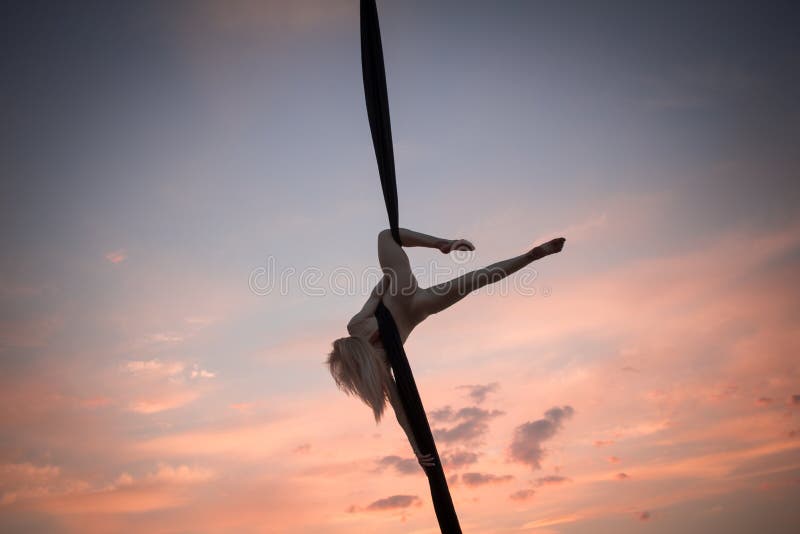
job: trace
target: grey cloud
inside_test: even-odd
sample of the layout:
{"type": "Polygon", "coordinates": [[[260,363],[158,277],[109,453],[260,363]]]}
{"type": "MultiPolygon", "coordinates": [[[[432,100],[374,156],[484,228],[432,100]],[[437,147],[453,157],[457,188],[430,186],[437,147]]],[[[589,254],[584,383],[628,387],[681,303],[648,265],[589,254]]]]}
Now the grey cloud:
{"type": "Polygon", "coordinates": [[[550,420],[551,420],[557,424],[560,424],[563,419],[569,418],[573,415],[574,411],[571,406],[564,406],[562,407],[554,407],[545,412],[545,417],[550,420]]]}
{"type": "Polygon", "coordinates": [[[402,474],[416,474],[421,468],[416,458],[404,458],[394,455],[382,457],[378,462],[380,468],[390,467],[394,467],[396,471],[402,474]]]}
{"type": "Polygon", "coordinates": [[[478,454],[472,452],[456,450],[457,451],[445,451],[441,456],[443,464],[447,467],[453,469],[457,469],[476,463],[478,459],[478,454]]]}
{"type": "Polygon", "coordinates": [[[535,494],[535,490],[531,489],[523,489],[512,493],[509,497],[513,500],[518,500],[520,501],[525,500],[531,497],[535,494]]]}
{"type": "Polygon", "coordinates": [[[434,436],[439,440],[446,442],[454,442],[458,441],[467,442],[471,442],[488,432],[488,422],[492,419],[505,413],[499,410],[485,410],[476,406],[462,408],[450,417],[450,421],[462,421],[451,428],[438,428],[433,430],[434,436]]]}
{"type": "Polygon", "coordinates": [[[458,420],[461,419],[470,419],[488,417],[492,417],[503,414],[504,412],[497,410],[488,411],[476,406],[469,406],[461,409],[455,414],[454,419],[458,420]]]}
{"type": "Polygon", "coordinates": [[[396,509],[407,508],[413,505],[418,505],[422,503],[416,495],[394,495],[392,496],[374,501],[366,507],[366,510],[374,511],[396,509]]]}
{"type": "Polygon", "coordinates": [[[513,475],[496,475],[488,473],[469,472],[461,475],[462,482],[468,486],[475,487],[489,484],[509,481],[513,479],[513,475]]]}
{"type": "Polygon", "coordinates": [[[575,413],[571,405],[561,407],[554,407],[546,411],[543,419],[525,423],[515,429],[510,449],[510,455],[513,460],[529,465],[534,469],[541,469],[540,463],[545,451],[542,446],[542,442],[551,439],[562,426],[564,420],[569,418],[575,413]]]}
{"type": "Polygon", "coordinates": [[[469,389],[468,395],[477,403],[483,402],[488,394],[495,392],[499,389],[499,382],[494,382],[484,385],[462,385],[457,387],[460,389],[469,389]]]}
{"type": "Polygon", "coordinates": [[[552,485],[557,485],[566,482],[570,481],[570,479],[566,477],[555,475],[551,475],[543,477],[537,479],[534,484],[537,486],[552,485]]]}
{"type": "Polygon", "coordinates": [[[437,428],[433,430],[433,434],[437,439],[447,443],[457,441],[464,441],[468,442],[473,441],[489,431],[489,421],[494,418],[505,413],[499,410],[485,410],[475,406],[460,409],[452,418],[453,421],[462,421],[455,426],[448,428],[437,428]]]}
{"type": "Polygon", "coordinates": [[[444,442],[467,441],[473,441],[488,431],[488,425],[481,421],[466,421],[448,429],[434,429],[435,438],[444,442]]]}
{"type": "Polygon", "coordinates": [[[447,421],[451,420],[454,414],[453,410],[450,406],[446,406],[442,408],[428,413],[429,418],[435,421],[447,421]]]}

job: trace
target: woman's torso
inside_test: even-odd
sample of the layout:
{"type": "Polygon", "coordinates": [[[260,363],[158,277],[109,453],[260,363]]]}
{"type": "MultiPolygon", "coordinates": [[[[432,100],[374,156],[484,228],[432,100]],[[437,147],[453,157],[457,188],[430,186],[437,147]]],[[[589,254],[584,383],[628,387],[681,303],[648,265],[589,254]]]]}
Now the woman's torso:
{"type": "MultiPolygon", "coordinates": [[[[423,320],[415,311],[415,306],[414,295],[406,296],[397,296],[385,295],[382,300],[384,304],[391,314],[396,324],[402,342],[405,343],[412,330],[423,320]]],[[[353,325],[353,335],[361,336],[367,339],[373,347],[379,350],[384,350],[380,336],[377,319],[373,315],[353,325]]]]}

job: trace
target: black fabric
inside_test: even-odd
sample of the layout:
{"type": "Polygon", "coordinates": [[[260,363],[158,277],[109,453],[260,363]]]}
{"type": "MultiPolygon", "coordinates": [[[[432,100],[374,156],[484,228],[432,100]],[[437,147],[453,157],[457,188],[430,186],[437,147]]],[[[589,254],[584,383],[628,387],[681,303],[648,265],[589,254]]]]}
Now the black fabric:
{"type": "Polygon", "coordinates": [[[376,5],[374,0],[362,0],[360,5],[362,69],[367,110],[374,148],[392,235],[397,243],[401,244],[399,233],[399,212],[389,108],[381,39],[376,5]]]}
{"type": "Polygon", "coordinates": [[[461,534],[460,527],[441,462],[417,387],[395,322],[390,312],[381,300],[378,305],[375,315],[378,322],[380,336],[396,381],[400,399],[419,449],[422,454],[432,454],[435,460],[435,466],[423,467],[428,479],[435,511],[441,532],[445,534],[461,534]]]}
{"type": "MultiPolygon", "coordinates": [[[[366,102],[370,126],[380,177],[392,235],[397,243],[401,244],[399,228],[398,201],[390,120],[382,47],[375,0],[361,0],[361,39],[362,67],[366,102]]],[[[461,530],[435,443],[396,324],[390,312],[381,301],[375,313],[382,341],[397,384],[399,396],[415,440],[422,454],[432,454],[436,465],[424,468],[428,480],[436,515],[442,534],[461,534],[461,530]]]]}

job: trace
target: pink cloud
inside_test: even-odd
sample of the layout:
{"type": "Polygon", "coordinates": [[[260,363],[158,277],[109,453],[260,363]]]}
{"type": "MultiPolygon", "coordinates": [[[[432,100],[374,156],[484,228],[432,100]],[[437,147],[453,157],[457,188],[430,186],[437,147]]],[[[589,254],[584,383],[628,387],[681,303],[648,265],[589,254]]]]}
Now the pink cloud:
{"type": "Polygon", "coordinates": [[[206,378],[204,379],[214,378],[216,375],[216,373],[201,368],[196,364],[194,364],[190,373],[190,377],[194,379],[199,378],[206,378]]]}
{"type": "Polygon", "coordinates": [[[576,514],[568,514],[564,515],[549,517],[524,523],[520,528],[527,529],[540,529],[544,527],[559,525],[559,524],[572,523],[577,521],[583,518],[583,516],[576,514]]]}
{"type": "Polygon", "coordinates": [[[118,250],[111,251],[105,254],[105,259],[111,263],[116,264],[122,263],[124,261],[128,258],[127,252],[123,249],[116,249],[118,250]]]}
{"type": "Polygon", "coordinates": [[[130,411],[142,414],[153,414],[182,407],[194,401],[199,397],[199,393],[195,391],[184,391],[180,392],[157,394],[149,398],[141,398],[131,401],[127,407],[130,411]]]}
{"type": "Polygon", "coordinates": [[[49,465],[36,465],[29,462],[24,463],[0,464],[0,505],[23,505],[32,501],[37,501],[55,496],[66,495],[86,491],[89,486],[87,482],[65,476],[59,466],[49,465]]]}
{"type": "Polygon", "coordinates": [[[29,464],[15,464],[0,466],[2,476],[2,503],[6,505],[15,504],[57,515],[88,514],[117,514],[157,510],[181,505],[190,499],[184,488],[210,481],[215,475],[209,469],[184,465],[173,466],[161,463],[156,469],[140,478],[134,477],[127,473],[120,474],[111,484],[95,486],[85,481],[65,477],[57,466],[36,466],[29,464]]]}
{"type": "Polygon", "coordinates": [[[182,484],[204,482],[213,478],[214,474],[212,470],[204,468],[185,465],[172,466],[168,464],[160,463],[157,470],[147,476],[147,480],[150,481],[182,484]]]}

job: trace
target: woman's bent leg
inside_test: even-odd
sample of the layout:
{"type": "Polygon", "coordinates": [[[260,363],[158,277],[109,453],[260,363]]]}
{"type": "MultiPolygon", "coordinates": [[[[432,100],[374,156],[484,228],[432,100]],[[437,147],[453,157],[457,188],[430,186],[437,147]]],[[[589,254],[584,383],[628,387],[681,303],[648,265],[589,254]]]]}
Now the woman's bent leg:
{"type": "Polygon", "coordinates": [[[390,284],[388,289],[388,293],[390,297],[403,296],[411,296],[417,291],[417,281],[411,270],[410,263],[407,255],[403,248],[395,242],[389,230],[382,230],[378,236],[378,254],[379,260],[382,270],[390,276],[390,284]]]}

